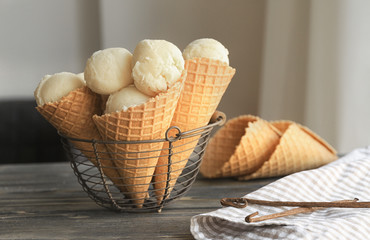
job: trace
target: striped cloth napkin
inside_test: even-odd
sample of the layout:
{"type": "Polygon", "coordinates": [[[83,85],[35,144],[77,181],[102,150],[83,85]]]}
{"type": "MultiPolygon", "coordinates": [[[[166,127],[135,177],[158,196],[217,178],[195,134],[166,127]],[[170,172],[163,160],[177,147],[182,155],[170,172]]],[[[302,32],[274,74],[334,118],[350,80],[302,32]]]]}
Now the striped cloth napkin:
{"type": "MultiPolygon", "coordinates": [[[[370,239],[370,208],[329,208],[318,210],[312,213],[305,213],[253,223],[247,223],[244,219],[248,215],[258,211],[260,216],[271,214],[291,209],[287,207],[273,207],[250,204],[245,208],[239,208],[227,207],[208,213],[195,216],[191,218],[191,231],[195,239],[312,239],[370,239]]],[[[358,149],[335,161],[318,169],[300,172],[282,178],[260,189],[245,196],[249,198],[276,201],[333,201],[357,198],[361,201],[370,201],[370,147],[358,149]]],[[[224,196],[228,197],[239,197],[237,196],[224,196]]]]}

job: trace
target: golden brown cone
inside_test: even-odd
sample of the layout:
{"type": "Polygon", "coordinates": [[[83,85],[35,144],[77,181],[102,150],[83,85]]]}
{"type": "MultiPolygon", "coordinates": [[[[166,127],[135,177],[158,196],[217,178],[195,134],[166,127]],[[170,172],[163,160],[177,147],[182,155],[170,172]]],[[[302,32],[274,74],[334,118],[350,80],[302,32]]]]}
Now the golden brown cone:
{"type": "Polygon", "coordinates": [[[244,115],[230,120],[218,131],[215,134],[208,144],[206,151],[200,170],[203,176],[208,178],[231,177],[240,176],[252,173],[262,166],[262,165],[272,154],[279,142],[280,138],[280,132],[273,128],[270,123],[258,117],[250,115],[244,115]]]}
{"type": "Polygon", "coordinates": [[[109,95],[100,95],[101,101],[101,105],[100,103],[101,107],[101,111],[103,114],[106,108],[106,103],[109,97],[109,95]]]}
{"type": "MultiPolygon", "coordinates": [[[[101,140],[101,137],[92,119],[93,114],[101,114],[101,104],[100,97],[85,86],[72,91],[66,96],[59,101],[45,104],[36,108],[45,119],[50,123],[62,134],[68,137],[91,140],[101,140]]],[[[114,163],[111,161],[104,144],[96,144],[97,151],[99,154],[100,160],[104,174],[122,191],[124,191],[118,172],[114,168],[114,163]]],[[[96,166],[98,166],[92,143],[79,141],[71,141],[74,146],[78,149],[96,166]]]]}
{"type": "Polygon", "coordinates": [[[337,159],[336,151],[327,143],[309,129],[300,125],[290,121],[280,121],[271,123],[283,133],[280,142],[271,156],[258,170],[251,174],[238,178],[241,180],[246,180],[258,178],[276,177],[290,174],[296,172],[319,167],[337,159]]]}
{"type": "MultiPolygon", "coordinates": [[[[169,128],[183,85],[186,75],[185,71],[182,76],[167,92],[159,94],[144,104],[128,108],[128,110],[111,113],[100,116],[95,115],[93,119],[100,133],[104,140],[119,141],[137,141],[159,139],[164,139],[166,130],[169,128]]],[[[148,190],[157,161],[162,149],[163,141],[159,142],[126,144],[105,144],[115,159],[115,163],[118,168],[125,188],[127,189],[126,196],[132,200],[136,207],[141,208],[148,194],[148,190]]]]}
{"type": "MultiPolygon", "coordinates": [[[[185,60],[185,69],[187,72],[187,77],[172,121],[170,126],[176,126],[180,128],[182,132],[201,127],[207,125],[212,115],[215,111],[226,89],[235,73],[235,69],[231,68],[225,63],[215,60],[203,58],[199,59],[185,60]]],[[[169,187],[167,191],[167,196],[172,190],[178,178],[186,164],[198,141],[199,136],[189,138],[180,140],[173,143],[173,151],[171,168],[170,181],[167,175],[168,169],[168,150],[162,151],[161,156],[158,161],[153,180],[153,183],[158,204],[163,200],[166,189],[167,181],[169,180],[169,187]]],[[[164,149],[169,147],[167,141],[163,147],[164,149]]]]}

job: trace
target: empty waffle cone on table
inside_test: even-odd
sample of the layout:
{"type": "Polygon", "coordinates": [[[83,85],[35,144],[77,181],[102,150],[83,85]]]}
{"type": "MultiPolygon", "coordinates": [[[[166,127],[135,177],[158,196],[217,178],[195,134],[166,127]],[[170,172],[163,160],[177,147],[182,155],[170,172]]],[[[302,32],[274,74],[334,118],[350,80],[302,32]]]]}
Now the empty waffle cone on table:
{"type": "Polygon", "coordinates": [[[337,159],[336,150],[308,128],[296,123],[289,121],[279,121],[281,122],[271,123],[280,130],[282,134],[280,141],[272,155],[263,164],[258,170],[248,175],[243,176],[238,179],[245,180],[256,178],[262,178],[282,176],[301,171],[320,167],[337,159]]]}
{"type": "Polygon", "coordinates": [[[266,159],[270,156],[279,142],[280,138],[280,133],[268,122],[258,117],[250,115],[245,115],[230,120],[222,127],[210,141],[209,145],[210,151],[206,151],[206,154],[200,170],[203,175],[208,178],[213,178],[239,176],[249,174],[261,167],[266,159]]]}
{"type": "Polygon", "coordinates": [[[210,178],[229,177],[235,177],[241,180],[248,180],[258,178],[278,177],[301,171],[319,167],[337,159],[336,150],[322,138],[306,127],[292,121],[278,121],[268,122],[258,117],[249,115],[245,115],[230,120],[219,130],[215,134],[207,147],[203,162],[200,170],[203,176],[210,178]],[[261,129],[259,121],[265,125],[261,129]],[[224,153],[220,153],[220,149],[223,149],[224,153]]]}

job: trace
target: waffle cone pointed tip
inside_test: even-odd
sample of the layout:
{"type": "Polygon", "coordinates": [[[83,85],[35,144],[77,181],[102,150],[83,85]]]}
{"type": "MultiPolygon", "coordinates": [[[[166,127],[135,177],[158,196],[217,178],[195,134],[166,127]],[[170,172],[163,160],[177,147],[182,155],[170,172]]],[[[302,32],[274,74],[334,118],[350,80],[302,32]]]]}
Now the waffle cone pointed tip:
{"type": "MultiPolygon", "coordinates": [[[[198,58],[185,61],[185,68],[187,75],[181,95],[170,126],[176,126],[180,128],[182,132],[201,127],[208,124],[231,80],[235,73],[235,69],[220,61],[204,58],[198,58]]],[[[187,163],[187,161],[198,142],[199,136],[179,140],[174,143],[174,153],[172,156],[172,162],[171,167],[172,171],[169,178],[167,174],[168,170],[168,152],[161,152],[163,157],[159,158],[153,181],[153,183],[158,204],[160,204],[164,198],[169,197],[164,195],[166,191],[166,185],[168,189],[166,193],[170,194],[178,179],[187,163]]],[[[169,148],[167,143],[163,148],[169,148]]]]}
{"type": "MultiPolygon", "coordinates": [[[[91,139],[100,140],[101,137],[92,119],[93,115],[101,113],[100,105],[101,105],[100,97],[85,86],[72,91],[60,100],[56,102],[49,103],[36,107],[40,114],[64,136],[72,138],[91,140],[91,139]]],[[[118,172],[114,169],[115,165],[111,160],[104,145],[98,143],[97,147],[97,151],[100,152],[101,161],[101,165],[103,172],[122,192],[126,190],[120,186],[122,185],[118,172]]],[[[69,141],[78,149],[98,168],[98,164],[92,143],[85,141],[69,141]]]]}
{"type": "Polygon", "coordinates": [[[148,142],[147,140],[163,139],[171,121],[183,86],[183,82],[186,76],[185,71],[180,80],[171,87],[167,92],[159,94],[145,103],[137,106],[128,108],[127,111],[121,111],[105,114],[101,116],[95,115],[93,119],[100,133],[104,140],[113,141],[132,141],[128,144],[106,144],[107,149],[111,152],[117,166],[124,185],[127,190],[126,196],[131,199],[137,208],[141,208],[148,194],[148,189],[163,146],[163,141],[152,141],[148,142]]]}

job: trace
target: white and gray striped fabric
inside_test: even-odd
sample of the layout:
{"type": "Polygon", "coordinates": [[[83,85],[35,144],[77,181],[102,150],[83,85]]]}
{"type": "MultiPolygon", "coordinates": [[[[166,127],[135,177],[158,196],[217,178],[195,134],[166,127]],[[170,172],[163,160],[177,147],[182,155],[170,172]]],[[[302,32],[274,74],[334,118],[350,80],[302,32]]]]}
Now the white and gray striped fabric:
{"type": "MultiPolygon", "coordinates": [[[[195,239],[295,239],[370,239],[370,208],[328,208],[309,213],[273,219],[255,223],[246,223],[244,219],[248,215],[258,211],[260,216],[280,212],[292,208],[286,207],[271,207],[251,204],[247,207],[240,209],[231,207],[227,207],[211,212],[191,217],[191,231],[195,239]]],[[[370,201],[370,147],[358,149],[335,161],[318,169],[300,172],[282,178],[256,191],[246,195],[245,197],[257,199],[279,201],[333,201],[357,198],[361,201],[370,201]]],[[[228,197],[240,197],[238,196],[224,196],[228,197]]]]}

